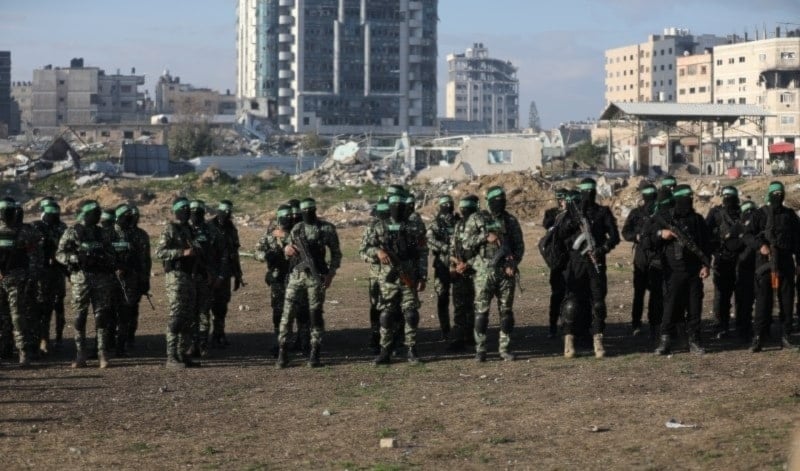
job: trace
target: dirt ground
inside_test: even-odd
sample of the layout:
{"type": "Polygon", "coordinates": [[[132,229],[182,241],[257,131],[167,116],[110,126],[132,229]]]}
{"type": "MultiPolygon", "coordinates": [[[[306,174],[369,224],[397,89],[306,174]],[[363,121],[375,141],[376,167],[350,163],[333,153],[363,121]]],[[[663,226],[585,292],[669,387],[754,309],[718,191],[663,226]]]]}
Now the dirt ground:
{"type": "MultiPolygon", "coordinates": [[[[609,268],[607,360],[596,360],[586,348],[576,360],[563,359],[560,341],[546,339],[549,290],[545,268],[534,244],[542,229],[526,224],[527,256],[521,267],[524,292],[517,298],[514,348],[521,358],[513,363],[499,361],[495,353],[485,364],[476,364],[471,353],[446,354],[438,330],[430,291],[423,294],[420,352],[428,361],[415,367],[399,361],[388,367],[372,367],[367,341],[366,266],[355,257],[361,228],[341,229],[344,263],[327,296],[323,367],[311,370],[295,354],[288,370],[276,370],[268,353],[273,341],[263,265],[244,258],[246,288],[234,294],[228,324],[231,348],[213,351],[201,368],[177,372],[164,369],[166,306],[160,267],[153,281],[155,312],[143,302],[140,336],[132,357],[113,361],[110,370],[68,368],[74,349],[72,342],[61,352],[22,371],[6,361],[0,368],[0,452],[4,469],[411,469],[786,469],[790,444],[800,416],[800,354],[771,347],[756,356],[737,344],[708,341],[711,353],[698,358],[682,349],[666,359],[653,356],[646,336],[629,337],[632,247],[625,242],[612,253],[609,268]],[[664,425],[671,418],[697,427],[672,430],[664,425]],[[395,438],[398,446],[389,450],[378,447],[381,438],[395,438]]],[[[251,251],[264,227],[242,227],[243,250],[251,251]]],[[[706,338],[709,334],[711,291],[707,281],[704,315],[706,338]]],[[[497,349],[497,316],[493,308],[489,350],[497,349]]],[[[162,226],[146,226],[155,239],[162,226]]]]}

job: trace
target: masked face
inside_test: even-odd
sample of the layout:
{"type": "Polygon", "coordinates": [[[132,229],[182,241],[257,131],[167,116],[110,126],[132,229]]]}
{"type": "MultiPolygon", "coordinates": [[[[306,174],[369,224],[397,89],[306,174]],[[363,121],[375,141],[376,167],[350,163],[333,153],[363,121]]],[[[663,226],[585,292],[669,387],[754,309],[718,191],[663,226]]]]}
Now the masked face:
{"type": "Polygon", "coordinates": [[[12,208],[6,208],[0,211],[0,217],[5,225],[10,226],[14,225],[16,220],[16,212],[15,208],[11,207],[12,208]]]}
{"type": "Polygon", "coordinates": [[[223,224],[225,224],[229,222],[231,218],[231,216],[230,212],[226,211],[222,211],[218,213],[218,220],[223,224]]]}
{"type": "Polygon", "coordinates": [[[381,210],[383,211],[378,211],[376,212],[376,216],[381,220],[385,220],[389,219],[390,215],[390,211],[386,210],[381,210]]]}
{"type": "Polygon", "coordinates": [[[770,194],[769,198],[769,202],[770,206],[775,207],[779,207],[783,205],[784,199],[784,193],[782,192],[777,191],[770,194]]]}
{"type": "Polygon", "coordinates": [[[723,198],[723,205],[726,209],[730,210],[738,208],[740,203],[738,196],[734,195],[725,195],[723,198]]]}
{"type": "Polygon", "coordinates": [[[475,208],[471,207],[462,207],[460,211],[461,215],[464,220],[468,219],[470,216],[476,212],[475,208]]]}
{"type": "Polygon", "coordinates": [[[404,204],[400,203],[394,203],[390,205],[390,215],[391,219],[398,222],[402,222],[406,221],[407,217],[407,212],[404,204]]]}
{"type": "Polygon", "coordinates": [[[439,212],[441,215],[448,216],[452,215],[454,211],[453,205],[449,203],[445,204],[443,204],[439,206],[439,212]]]}
{"type": "Polygon", "coordinates": [[[685,215],[690,214],[693,210],[693,201],[691,197],[675,197],[675,212],[679,215],[685,215]]]}
{"type": "Polygon", "coordinates": [[[134,227],[138,225],[139,219],[139,214],[138,212],[131,215],[131,223],[134,227]]]}
{"type": "Polygon", "coordinates": [[[190,215],[191,221],[194,225],[198,225],[204,222],[205,216],[205,211],[201,209],[193,209],[195,210],[191,210],[190,215]]]}
{"type": "Polygon", "coordinates": [[[581,194],[580,202],[582,208],[587,208],[595,202],[596,194],[596,190],[584,190],[586,191],[581,191],[580,196],[581,194]]]}
{"type": "Polygon", "coordinates": [[[84,222],[87,226],[92,226],[97,225],[100,220],[101,215],[101,211],[98,207],[94,209],[85,213],[83,218],[84,222]]]}
{"type": "Polygon", "coordinates": [[[184,224],[188,222],[190,215],[190,211],[188,207],[184,207],[175,212],[175,217],[178,222],[182,224],[184,224]]]}
{"type": "Polygon", "coordinates": [[[492,214],[497,215],[501,214],[505,211],[506,207],[506,201],[505,197],[499,196],[488,201],[488,208],[492,214]]]}
{"type": "Polygon", "coordinates": [[[317,221],[316,210],[315,208],[310,208],[302,210],[302,221],[307,224],[312,224],[316,222],[317,221]]]}
{"type": "Polygon", "coordinates": [[[132,227],[132,217],[130,213],[127,213],[123,214],[117,218],[117,223],[121,228],[125,228],[126,229],[132,227]]]}
{"type": "Polygon", "coordinates": [[[59,214],[51,213],[45,213],[42,218],[42,221],[49,225],[55,225],[59,223],[60,221],[60,216],[59,214]]]}

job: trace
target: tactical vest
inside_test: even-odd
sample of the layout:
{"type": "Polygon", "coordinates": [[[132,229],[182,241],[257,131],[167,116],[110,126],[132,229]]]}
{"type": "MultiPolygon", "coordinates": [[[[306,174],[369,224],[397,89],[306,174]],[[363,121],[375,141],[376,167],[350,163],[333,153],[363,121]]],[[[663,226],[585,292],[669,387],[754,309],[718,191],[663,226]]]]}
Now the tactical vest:
{"type": "Polygon", "coordinates": [[[18,229],[5,226],[0,227],[0,272],[5,275],[16,270],[24,270],[28,265],[28,257],[24,248],[18,242],[18,229]]]}
{"type": "MultiPolygon", "coordinates": [[[[195,255],[187,257],[182,256],[174,260],[165,260],[163,263],[165,273],[169,273],[173,271],[180,271],[191,275],[195,267],[196,257],[195,255]]],[[[174,249],[182,250],[190,248],[194,239],[194,230],[189,226],[170,222],[171,228],[177,239],[177,247],[174,249]]]]}
{"type": "Polygon", "coordinates": [[[99,226],[88,227],[79,225],[75,227],[78,236],[79,244],[78,251],[84,255],[85,261],[80,268],[86,272],[93,273],[108,272],[112,271],[113,267],[112,261],[108,259],[107,255],[104,250],[103,237],[103,228],[99,226]]]}
{"type": "Polygon", "coordinates": [[[385,241],[387,248],[395,254],[399,260],[404,261],[412,258],[412,245],[410,244],[403,224],[387,221],[385,225],[386,232],[385,233],[386,241],[385,241]]]}
{"type": "MultiPolygon", "coordinates": [[[[309,256],[317,271],[321,274],[328,274],[328,268],[325,259],[325,247],[323,237],[322,224],[308,224],[301,222],[302,225],[297,230],[302,233],[300,236],[304,237],[309,256]],[[309,239],[309,233],[305,230],[308,225],[316,230],[310,232],[315,236],[309,239]]],[[[302,262],[299,256],[295,256],[290,259],[292,270],[302,262]]]]}

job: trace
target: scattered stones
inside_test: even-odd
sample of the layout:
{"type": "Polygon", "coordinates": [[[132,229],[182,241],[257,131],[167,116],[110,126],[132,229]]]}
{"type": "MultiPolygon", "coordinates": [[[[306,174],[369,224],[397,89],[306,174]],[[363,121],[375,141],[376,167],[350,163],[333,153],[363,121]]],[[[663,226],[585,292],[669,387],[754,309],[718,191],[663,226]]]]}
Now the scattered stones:
{"type": "Polygon", "coordinates": [[[325,409],[322,413],[322,415],[326,417],[329,417],[333,414],[327,409],[325,409]]]}

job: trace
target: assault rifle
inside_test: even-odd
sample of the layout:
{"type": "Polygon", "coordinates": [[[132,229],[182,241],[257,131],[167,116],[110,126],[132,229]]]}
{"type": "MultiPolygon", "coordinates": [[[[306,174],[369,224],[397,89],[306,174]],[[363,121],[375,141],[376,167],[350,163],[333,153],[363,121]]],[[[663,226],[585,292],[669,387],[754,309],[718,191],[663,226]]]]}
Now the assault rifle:
{"type": "Polygon", "coordinates": [[[303,270],[308,269],[312,278],[322,283],[322,278],[311,255],[306,236],[303,228],[299,229],[294,245],[297,250],[300,260],[299,264],[294,267],[303,270]]]}
{"type": "Polygon", "coordinates": [[[587,255],[595,269],[596,273],[600,274],[600,267],[595,255],[596,247],[596,243],[591,232],[591,226],[587,218],[582,214],[574,201],[570,200],[568,204],[569,209],[573,216],[579,219],[580,234],[573,244],[572,249],[580,252],[581,255],[587,255]]]}
{"type": "Polygon", "coordinates": [[[680,227],[678,223],[673,218],[668,221],[661,212],[654,215],[656,222],[666,227],[674,236],[677,243],[688,250],[698,258],[701,262],[704,265],[715,271],[708,256],[702,251],[695,241],[688,237],[685,228],[680,227]]]}
{"type": "Polygon", "coordinates": [[[774,292],[776,292],[780,286],[780,277],[777,266],[777,253],[774,220],[774,207],[768,206],[767,209],[767,221],[765,229],[765,233],[767,240],[769,243],[769,265],[771,277],[771,286],[774,292]]]}
{"type": "Polygon", "coordinates": [[[403,284],[413,290],[415,290],[414,278],[403,266],[402,262],[396,252],[387,247],[380,247],[386,253],[390,260],[390,266],[396,270],[398,274],[398,278],[401,282],[403,284]]]}
{"type": "Polygon", "coordinates": [[[514,271],[514,282],[517,286],[521,294],[523,291],[521,284],[521,278],[519,270],[513,262],[513,254],[506,238],[499,238],[500,244],[499,248],[490,261],[490,266],[494,268],[500,268],[504,269],[507,267],[511,267],[514,271]]]}
{"type": "Polygon", "coordinates": [[[130,301],[127,292],[127,287],[125,282],[121,276],[118,272],[115,272],[115,275],[119,285],[120,285],[124,299],[126,304],[130,304],[130,301]]]}

